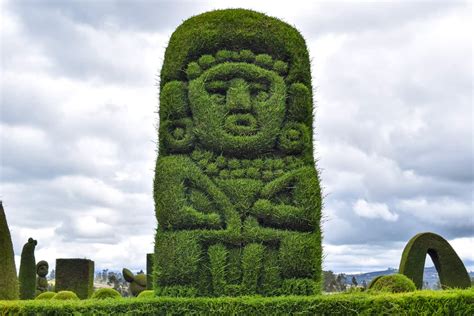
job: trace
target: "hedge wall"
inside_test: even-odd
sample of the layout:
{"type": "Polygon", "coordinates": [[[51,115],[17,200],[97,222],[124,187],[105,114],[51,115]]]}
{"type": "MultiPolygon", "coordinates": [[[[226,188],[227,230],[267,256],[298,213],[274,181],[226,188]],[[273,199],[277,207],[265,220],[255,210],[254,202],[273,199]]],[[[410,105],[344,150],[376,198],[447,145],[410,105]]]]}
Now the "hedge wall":
{"type": "Polygon", "coordinates": [[[56,259],[56,277],[55,290],[56,292],[63,291],[71,291],[77,294],[78,298],[85,299],[90,297],[93,293],[94,267],[94,262],[88,259],[56,259]]]}
{"type": "Polygon", "coordinates": [[[62,302],[54,301],[0,301],[0,315],[112,315],[116,314],[141,315],[181,315],[185,314],[198,315],[284,315],[288,314],[309,315],[444,315],[474,315],[474,289],[468,290],[428,291],[420,291],[413,293],[372,295],[368,294],[344,294],[309,296],[294,296],[263,298],[262,297],[182,298],[161,297],[157,298],[143,298],[108,300],[90,300],[62,302]]]}
{"type": "Polygon", "coordinates": [[[190,18],[177,28],[170,40],[161,72],[159,120],[159,154],[155,168],[154,191],[155,208],[158,225],[155,242],[154,289],[157,294],[178,296],[305,295],[321,293],[321,195],[318,175],[313,155],[312,132],[312,92],[309,56],[304,39],[295,28],[277,19],[250,10],[230,9],[209,12],[190,18]]]}

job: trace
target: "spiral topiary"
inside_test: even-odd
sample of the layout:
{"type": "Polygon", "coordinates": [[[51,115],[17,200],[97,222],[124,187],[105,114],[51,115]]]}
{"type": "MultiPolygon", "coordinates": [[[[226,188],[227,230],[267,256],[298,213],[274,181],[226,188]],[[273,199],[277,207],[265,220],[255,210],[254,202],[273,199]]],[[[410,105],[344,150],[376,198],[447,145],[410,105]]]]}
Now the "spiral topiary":
{"type": "Polygon", "coordinates": [[[79,297],[74,292],[70,291],[61,291],[57,293],[51,298],[54,300],[79,300],[79,297]]]}
{"type": "Polygon", "coordinates": [[[309,295],[321,292],[321,196],[318,173],[315,167],[312,137],[313,111],[310,63],[305,41],[296,29],[277,19],[250,10],[231,9],[208,12],[191,18],[178,27],[170,38],[161,72],[159,122],[159,155],[156,163],[154,185],[155,212],[158,223],[155,246],[153,287],[157,295],[185,296],[290,295],[309,295]]]}
{"type": "Polygon", "coordinates": [[[117,291],[115,289],[109,288],[101,288],[94,292],[91,298],[94,299],[114,299],[121,298],[121,294],[117,291]]]}
{"type": "Polygon", "coordinates": [[[45,292],[43,292],[36,297],[35,300],[48,300],[53,298],[57,293],[49,291],[45,292]]]}
{"type": "Polygon", "coordinates": [[[9,229],[2,201],[0,201],[0,275],[0,300],[16,300],[19,296],[19,292],[17,275],[15,263],[13,246],[9,229]]]}
{"type": "Polygon", "coordinates": [[[141,298],[152,298],[156,297],[155,291],[151,290],[146,290],[142,292],[136,297],[141,298]]]}
{"type": "Polygon", "coordinates": [[[37,244],[37,241],[31,238],[29,238],[27,243],[24,246],[21,255],[21,259],[19,273],[20,299],[24,300],[33,299],[35,298],[36,290],[36,265],[34,252],[37,244]]]}
{"type": "Polygon", "coordinates": [[[369,286],[369,290],[376,292],[389,292],[393,293],[410,292],[415,291],[416,287],[412,280],[404,275],[400,274],[395,274],[391,275],[382,276],[373,280],[369,286]]]}

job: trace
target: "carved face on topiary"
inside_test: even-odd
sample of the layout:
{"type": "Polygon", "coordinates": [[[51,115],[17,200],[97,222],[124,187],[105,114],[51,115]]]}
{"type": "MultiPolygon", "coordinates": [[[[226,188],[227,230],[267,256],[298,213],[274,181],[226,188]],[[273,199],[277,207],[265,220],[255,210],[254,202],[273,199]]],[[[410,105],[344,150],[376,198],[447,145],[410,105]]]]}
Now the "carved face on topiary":
{"type": "Polygon", "coordinates": [[[37,263],[37,268],[36,266],[37,271],[37,275],[40,277],[46,277],[47,273],[48,275],[49,267],[49,263],[43,260],[37,263]]]}
{"type": "Polygon", "coordinates": [[[259,55],[255,58],[250,51],[235,52],[221,51],[216,54],[216,58],[209,55],[202,56],[198,62],[192,62],[188,65],[189,93],[189,100],[195,126],[194,131],[203,146],[215,152],[222,152],[230,154],[241,155],[253,154],[267,151],[274,146],[285,115],[286,86],[283,77],[273,68],[275,63],[280,66],[281,61],[274,62],[269,55],[259,55]]]}

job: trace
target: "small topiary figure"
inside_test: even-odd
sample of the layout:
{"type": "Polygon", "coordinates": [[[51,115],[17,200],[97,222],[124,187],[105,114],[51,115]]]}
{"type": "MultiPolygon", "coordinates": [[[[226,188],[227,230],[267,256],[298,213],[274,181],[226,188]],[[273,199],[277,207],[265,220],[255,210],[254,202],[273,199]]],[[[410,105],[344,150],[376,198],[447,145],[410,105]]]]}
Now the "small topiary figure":
{"type": "Polygon", "coordinates": [[[379,277],[373,280],[369,286],[369,289],[373,291],[388,292],[394,293],[409,292],[417,290],[416,289],[415,285],[412,280],[401,274],[394,274],[392,275],[388,275],[379,277]]]}
{"type": "Polygon", "coordinates": [[[130,291],[132,295],[136,297],[137,296],[146,289],[146,284],[147,278],[145,274],[143,273],[139,273],[135,275],[129,270],[125,268],[124,267],[122,273],[124,277],[124,279],[128,282],[130,282],[130,291]]]}
{"type": "Polygon", "coordinates": [[[114,299],[121,298],[121,296],[119,292],[114,289],[110,288],[101,288],[94,292],[91,298],[94,299],[114,299]]]}
{"type": "Polygon", "coordinates": [[[53,298],[57,293],[49,291],[47,291],[42,293],[41,293],[37,296],[36,296],[35,300],[48,300],[53,298]]]}
{"type": "Polygon", "coordinates": [[[51,298],[54,300],[79,300],[79,297],[74,292],[70,291],[61,291],[57,293],[51,298]]]}
{"type": "Polygon", "coordinates": [[[20,295],[20,299],[24,300],[33,299],[35,298],[36,288],[36,265],[34,252],[37,244],[37,241],[31,238],[29,238],[27,243],[24,246],[21,254],[21,258],[19,274],[20,295]]]}
{"type": "Polygon", "coordinates": [[[36,296],[40,295],[42,293],[47,291],[48,289],[48,282],[46,277],[49,271],[49,265],[47,261],[42,260],[37,263],[36,268],[37,277],[36,282],[36,296]]]}
{"type": "Polygon", "coordinates": [[[18,281],[14,256],[14,252],[10,233],[2,201],[0,201],[0,300],[14,300],[18,299],[19,295],[18,281]]]}
{"type": "Polygon", "coordinates": [[[156,297],[156,295],[154,291],[152,290],[146,290],[144,291],[143,291],[136,297],[141,298],[152,298],[156,297]]]}
{"type": "Polygon", "coordinates": [[[413,281],[418,289],[422,289],[425,262],[427,253],[431,257],[439,276],[442,288],[469,288],[471,285],[470,277],[463,263],[457,254],[448,242],[442,236],[429,232],[416,234],[407,244],[404,249],[400,263],[399,273],[404,274],[413,281]]]}
{"type": "Polygon", "coordinates": [[[312,92],[309,56],[304,39],[295,28],[277,19],[250,10],[233,9],[208,12],[191,18],[178,27],[171,37],[161,72],[160,95],[159,154],[155,168],[154,191],[155,208],[158,225],[155,242],[154,283],[155,292],[186,296],[289,295],[309,295],[321,292],[321,195],[318,176],[313,155],[312,128],[312,92]]]}

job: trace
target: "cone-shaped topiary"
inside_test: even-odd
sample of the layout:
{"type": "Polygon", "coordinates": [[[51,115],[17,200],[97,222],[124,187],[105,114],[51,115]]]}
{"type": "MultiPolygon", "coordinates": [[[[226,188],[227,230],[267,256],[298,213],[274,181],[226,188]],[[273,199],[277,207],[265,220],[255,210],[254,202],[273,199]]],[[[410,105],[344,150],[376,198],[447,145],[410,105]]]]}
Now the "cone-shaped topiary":
{"type": "Polygon", "coordinates": [[[36,265],[34,252],[37,244],[37,241],[31,238],[29,238],[27,243],[24,246],[21,255],[20,269],[19,270],[20,299],[24,300],[33,299],[35,298],[36,290],[36,265]]]}
{"type": "Polygon", "coordinates": [[[441,284],[443,288],[469,288],[471,285],[470,277],[462,261],[448,242],[442,237],[434,233],[426,232],[415,235],[407,244],[403,252],[398,273],[404,274],[413,281],[418,289],[422,289],[424,268],[427,253],[431,257],[439,276],[441,284]]]}
{"type": "Polygon", "coordinates": [[[74,292],[70,291],[61,291],[57,293],[51,298],[54,300],[79,300],[79,297],[74,292]]]}
{"type": "Polygon", "coordinates": [[[136,297],[141,298],[152,298],[156,297],[155,291],[151,290],[147,290],[143,291],[136,297]]]}
{"type": "Polygon", "coordinates": [[[101,288],[94,292],[91,298],[94,299],[114,299],[121,298],[121,296],[119,292],[114,289],[110,288],[101,288]]]}
{"type": "Polygon", "coordinates": [[[404,275],[400,274],[393,274],[389,275],[382,276],[373,280],[369,286],[370,290],[375,291],[396,293],[416,291],[415,283],[404,275]]]}
{"type": "Polygon", "coordinates": [[[47,291],[48,292],[43,292],[36,296],[35,300],[48,300],[53,298],[56,294],[55,292],[47,291]]]}
{"type": "Polygon", "coordinates": [[[0,300],[13,300],[18,299],[19,295],[18,281],[14,257],[14,252],[10,233],[2,201],[0,201],[0,277],[0,300]]]}
{"type": "Polygon", "coordinates": [[[305,41],[296,29],[277,19],[250,10],[232,9],[208,12],[191,18],[178,27],[170,39],[161,73],[160,94],[159,154],[155,168],[154,191],[155,208],[158,224],[155,242],[154,286],[156,293],[190,296],[208,296],[260,294],[265,296],[288,294],[308,295],[321,292],[321,196],[318,175],[313,157],[312,134],[312,94],[310,64],[305,41]]]}

